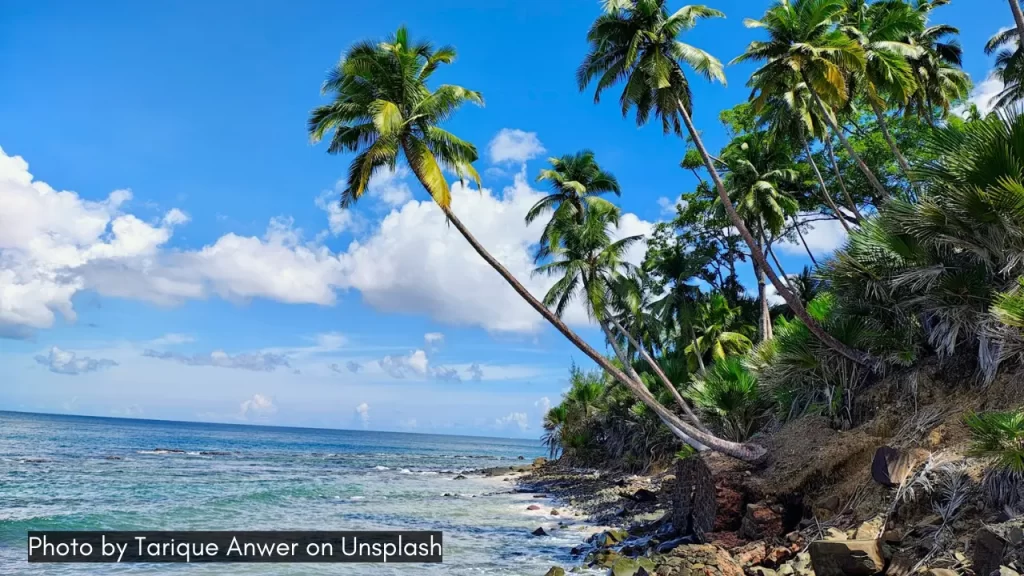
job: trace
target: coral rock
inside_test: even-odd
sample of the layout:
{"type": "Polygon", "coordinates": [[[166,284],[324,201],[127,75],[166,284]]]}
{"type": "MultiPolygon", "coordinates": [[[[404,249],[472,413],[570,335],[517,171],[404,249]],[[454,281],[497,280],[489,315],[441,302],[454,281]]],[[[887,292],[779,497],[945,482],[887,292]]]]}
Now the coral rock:
{"type": "Polygon", "coordinates": [[[730,556],[727,552],[713,545],[685,545],[674,549],[671,554],[653,558],[657,566],[656,573],[660,576],[743,576],[743,570],[730,556]]]}

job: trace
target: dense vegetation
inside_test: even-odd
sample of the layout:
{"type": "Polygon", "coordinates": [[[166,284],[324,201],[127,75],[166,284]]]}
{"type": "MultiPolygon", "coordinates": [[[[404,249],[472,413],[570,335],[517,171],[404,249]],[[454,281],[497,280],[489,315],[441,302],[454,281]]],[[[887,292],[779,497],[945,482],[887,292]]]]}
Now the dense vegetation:
{"type": "MultiPolygon", "coordinates": [[[[551,190],[526,216],[545,223],[536,251],[536,273],[552,277],[553,287],[539,299],[527,291],[471,234],[453,212],[444,170],[476,181],[476,147],[439,127],[462,103],[483,103],[479,93],[454,85],[427,86],[433,71],[454,60],[454,48],[412,42],[403,28],[385,43],[360,43],[349,50],[323,86],[333,101],[313,111],[308,125],[314,141],[330,136],[330,153],[354,153],[341,204],[357,202],[374,172],[404,160],[457,230],[514,289],[600,367],[592,372],[573,365],[568,393],[545,417],[545,443],[569,462],[643,469],[687,447],[716,450],[751,462],[765,458],[765,448],[748,441],[768,426],[811,411],[827,415],[837,428],[855,425],[857,392],[888,374],[932,357],[966,366],[980,384],[1024,360],[1024,118],[1013,113],[1024,69],[1016,42],[1024,25],[996,35],[985,49],[998,53],[999,73],[1007,86],[994,103],[1002,110],[985,117],[966,101],[972,82],[962,70],[957,28],[931,22],[933,10],[947,0],[794,0],[777,2],[760,19],[745,21],[758,37],[737,60],[760,64],[749,81],[751,100],[720,114],[731,141],[717,153],[706,149],[689,113],[694,105],[688,73],[713,81],[725,80],[724,66],[714,56],[680,40],[699,20],[724,16],[708,6],[686,6],[671,12],[663,0],[607,0],[586,36],[590,49],[577,71],[578,85],[598,98],[619,87],[621,111],[641,125],[656,119],[664,132],[682,137],[680,168],[697,176],[697,188],[681,195],[675,218],[656,227],[641,266],[625,261],[627,250],[643,239],[616,235],[620,209],[610,198],[626,192],[589,150],[553,158],[537,179],[551,190]],[[610,355],[601,354],[562,322],[561,315],[575,300],[604,332],[610,355]],[[812,225],[835,221],[850,235],[845,248],[825,259],[815,254],[804,236],[812,225]],[[782,243],[804,247],[813,265],[802,271],[784,271],[777,253],[782,243]],[[750,265],[758,286],[751,296],[739,281],[739,271],[750,265]],[[771,292],[785,303],[773,307],[771,292]]],[[[1020,422],[979,416],[975,426],[1016,425],[1020,422]]],[[[979,444],[979,453],[1007,444],[999,439],[979,444]]]]}

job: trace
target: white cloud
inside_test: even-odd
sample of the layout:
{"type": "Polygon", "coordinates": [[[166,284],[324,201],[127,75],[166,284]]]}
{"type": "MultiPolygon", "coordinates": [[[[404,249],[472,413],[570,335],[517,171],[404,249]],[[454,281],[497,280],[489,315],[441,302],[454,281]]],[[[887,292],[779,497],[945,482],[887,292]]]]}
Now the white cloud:
{"type": "Polygon", "coordinates": [[[386,356],[378,362],[381,368],[388,374],[395,378],[404,378],[408,376],[414,376],[423,377],[427,375],[429,366],[429,361],[424,350],[416,350],[405,356],[386,356]]]}
{"type": "Polygon", "coordinates": [[[539,411],[542,417],[546,415],[549,411],[551,407],[551,402],[549,398],[545,396],[539,399],[535,404],[539,411]]]}
{"type": "Polygon", "coordinates": [[[534,158],[546,151],[538,138],[536,133],[515,129],[504,128],[491,140],[488,146],[489,156],[492,163],[521,163],[534,158]]]}
{"type": "Polygon", "coordinates": [[[286,368],[291,367],[288,359],[285,355],[269,352],[243,353],[232,355],[220,350],[214,351],[208,354],[197,354],[189,355],[147,349],[142,352],[143,357],[172,361],[191,366],[207,366],[263,372],[272,372],[281,367],[286,368]]]}
{"type": "MultiPolygon", "coordinates": [[[[975,85],[968,100],[972,103],[976,104],[981,115],[983,117],[993,111],[995,107],[994,98],[1004,89],[1004,82],[993,72],[989,73],[985,80],[975,85]]],[[[954,113],[958,114],[962,116],[966,113],[966,105],[955,108],[954,113]]]]}
{"type": "Polygon", "coordinates": [[[432,332],[424,334],[424,339],[425,345],[429,348],[434,349],[441,346],[444,341],[444,334],[437,332],[432,332]]]}
{"type": "Polygon", "coordinates": [[[317,351],[333,351],[343,347],[348,342],[348,338],[343,334],[336,332],[325,333],[317,334],[314,338],[316,345],[317,351]]]}
{"type": "Polygon", "coordinates": [[[367,185],[367,191],[369,195],[378,199],[385,204],[392,207],[401,205],[412,199],[412,192],[409,185],[404,180],[409,174],[408,168],[399,165],[395,170],[380,170],[373,174],[367,185]]]}
{"type": "Polygon", "coordinates": [[[481,381],[483,378],[483,370],[481,366],[477,363],[473,363],[468,369],[467,371],[473,381],[481,381]]]}
{"type": "Polygon", "coordinates": [[[329,191],[325,191],[314,200],[317,207],[326,212],[328,219],[328,224],[331,234],[338,235],[344,232],[351,230],[355,224],[354,213],[350,210],[341,207],[339,198],[337,193],[329,191]]]}
{"type": "Polygon", "coordinates": [[[495,424],[496,428],[503,429],[515,425],[522,431],[526,431],[529,427],[527,414],[522,412],[513,412],[503,417],[496,419],[495,424]]]}
{"type": "Polygon", "coordinates": [[[355,414],[358,420],[361,424],[363,428],[368,427],[370,417],[369,413],[370,407],[365,401],[355,408],[355,414]]]}
{"type": "MultiPolygon", "coordinates": [[[[426,314],[438,321],[456,325],[473,325],[497,332],[535,332],[543,326],[543,319],[505,283],[501,277],[481,259],[455,229],[447,225],[443,214],[432,201],[419,202],[414,200],[388,214],[369,238],[352,243],[346,252],[340,256],[349,286],[360,291],[364,301],[380,311],[426,314]]],[[[525,174],[520,173],[499,197],[487,188],[478,191],[457,183],[452,186],[452,209],[492,254],[536,296],[541,297],[553,283],[554,278],[534,277],[531,249],[539,237],[543,223],[538,220],[528,227],[524,222],[525,213],[543,195],[526,184],[525,174]]],[[[654,225],[631,214],[623,214],[615,237],[649,233],[654,225]]],[[[576,305],[567,310],[566,321],[576,325],[590,325],[582,306],[576,305]]],[[[628,254],[629,261],[640,263],[646,248],[639,242],[628,254]]]]}
{"type": "Polygon", "coordinates": [[[673,218],[676,216],[678,208],[684,208],[686,204],[681,197],[676,199],[674,202],[670,199],[666,197],[659,197],[657,200],[661,212],[661,216],[669,218],[673,218]]]}
{"type": "MultiPolygon", "coordinates": [[[[846,242],[848,235],[845,229],[838,220],[823,220],[808,224],[802,229],[805,241],[812,252],[817,255],[821,254],[828,255],[842,247],[846,242]]],[[[806,251],[799,238],[794,234],[792,241],[784,241],[779,243],[779,249],[786,253],[796,255],[806,255],[806,251]]]]}
{"type": "Polygon", "coordinates": [[[108,359],[96,359],[89,357],[78,357],[75,352],[63,350],[53,345],[46,355],[38,355],[33,358],[39,364],[47,367],[51,372],[68,375],[76,375],[91,372],[119,365],[115,361],[108,359]]]}
{"type": "Polygon", "coordinates": [[[265,416],[275,413],[277,409],[271,399],[264,395],[257,393],[251,398],[242,402],[240,406],[240,414],[242,418],[246,418],[250,415],[255,416],[265,416]]]}
{"type": "Polygon", "coordinates": [[[150,341],[149,340],[149,345],[157,347],[168,346],[172,346],[190,343],[195,341],[194,337],[186,334],[174,333],[169,333],[150,341]]]}

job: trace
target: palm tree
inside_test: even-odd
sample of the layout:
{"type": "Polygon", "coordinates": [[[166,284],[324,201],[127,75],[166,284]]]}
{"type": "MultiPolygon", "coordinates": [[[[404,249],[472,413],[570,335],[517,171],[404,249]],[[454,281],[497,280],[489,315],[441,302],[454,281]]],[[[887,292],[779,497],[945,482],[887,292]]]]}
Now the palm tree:
{"type": "Polygon", "coordinates": [[[545,415],[543,421],[543,425],[544,433],[541,438],[542,444],[548,447],[550,457],[553,458],[561,451],[562,445],[562,435],[563,427],[567,420],[567,410],[564,404],[560,404],[549,409],[545,415]]]}
{"type": "MultiPolygon", "coordinates": [[[[540,200],[526,213],[526,223],[530,224],[540,216],[550,211],[559,210],[568,211],[580,220],[588,206],[609,202],[599,196],[609,192],[619,195],[621,191],[616,178],[598,165],[591,150],[584,150],[577,153],[549,159],[551,168],[541,170],[537,180],[549,182],[553,192],[540,200]]],[[[549,243],[549,232],[546,226],[540,241],[541,245],[549,243]]]]}
{"type": "Polygon", "coordinates": [[[743,355],[752,349],[753,344],[748,336],[753,327],[743,324],[738,309],[730,307],[723,295],[715,293],[700,305],[695,323],[697,332],[700,334],[691,345],[686,347],[685,352],[692,365],[702,363],[704,356],[709,354],[712,361],[717,362],[731,356],[743,355]]]}
{"type": "Polygon", "coordinates": [[[730,220],[750,249],[751,257],[761,265],[777,290],[798,317],[805,319],[823,342],[858,362],[870,363],[871,359],[862,353],[847,347],[818,328],[799,301],[767,263],[765,256],[730,201],[725,186],[690,117],[691,95],[688,81],[683,69],[684,64],[709,80],[725,80],[721,63],[706,52],[676,39],[681,33],[692,28],[698,19],[723,16],[721,12],[699,5],[685,6],[670,15],[665,5],[665,0],[609,0],[605,5],[605,13],[597,18],[588,33],[590,50],[577,71],[577,81],[581,90],[596,81],[595,102],[604,90],[624,79],[625,85],[620,100],[623,116],[635,108],[637,124],[645,124],[652,112],[661,120],[664,131],[682,135],[683,124],[702,158],[730,220]]]}
{"type": "MultiPolygon", "coordinates": [[[[695,344],[697,337],[693,326],[697,315],[697,307],[702,298],[701,290],[695,281],[702,268],[702,263],[693,257],[689,251],[677,244],[675,249],[656,263],[660,273],[668,282],[668,286],[663,297],[651,304],[652,311],[661,321],[666,330],[677,333],[681,339],[688,340],[691,345],[695,344]]],[[[702,358],[697,356],[697,369],[702,374],[706,369],[702,358]]]]}
{"type": "Polygon", "coordinates": [[[991,100],[996,108],[1004,108],[1024,98],[1024,51],[1020,46],[1019,40],[1021,37],[1017,29],[1013,28],[994,35],[986,44],[985,51],[987,55],[996,54],[996,59],[994,73],[997,78],[1003,82],[1004,88],[991,100]]]}
{"type": "Polygon", "coordinates": [[[834,134],[880,197],[884,198],[889,195],[878,179],[854,149],[837,123],[834,110],[845,106],[849,101],[848,78],[851,73],[859,73],[865,69],[866,59],[863,47],[836,27],[846,11],[845,0],[782,0],[767,11],[761,20],[746,19],[744,24],[749,28],[764,28],[769,34],[768,41],[753,41],[734,62],[761,61],[766,63],[752,75],[749,85],[757,91],[777,92],[786,90],[785,82],[792,72],[797,72],[809,88],[811,96],[834,134]]]}
{"type": "MultiPolygon", "coordinates": [[[[753,103],[755,112],[759,113],[762,121],[768,124],[769,132],[773,139],[783,142],[792,142],[797,144],[803,151],[816,177],[826,203],[844,228],[849,234],[850,228],[845,217],[833,200],[813,155],[810,142],[815,137],[827,142],[825,134],[827,130],[819,114],[815,113],[808,87],[803,81],[794,81],[790,88],[778,93],[762,93],[760,98],[753,103]]],[[[855,203],[839,179],[850,209],[857,221],[862,219],[855,203]]]]}
{"type": "MultiPolygon", "coordinates": [[[[788,150],[770,143],[767,133],[757,132],[745,138],[737,145],[729,145],[722,158],[730,170],[726,178],[726,184],[737,211],[746,224],[754,228],[759,248],[770,253],[769,236],[778,236],[784,229],[788,218],[795,216],[799,209],[798,202],[780,187],[796,182],[797,175],[794,169],[779,167],[788,165],[788,150]]],[[[764,271],[755,260],[754,266],[761,312],[761,340],[771,340],[772,328],[764,271]]]]}
{"type": "Polygon", "coordinates": [[[1018,37],[1024,38],[1024,14],[1022,11],[1019,0],[1008,0],[1013,16],[1018,37]]]}
{"type": "Polygon", "coordinates": [[[865,97],[876,117],[881,132],[906,176],[910,181],[910,166],[892,136],[887,124],[885,107],[887,100],[906,104],[918,88],[908,59],[923,56],[923,50],[906,42],[907,38],[919,33],[924,30],[924,20],[917,11],[904,2],[878,2],[869,4],[864,0],[847,0],[843,31],[861,47],[865,60],[865,67],[856,74],[865,87],[865,97]]]}
{"type": "Polygon", "coordinates": [[[475,146],[438,127],[466,102],[483,104],[479,93],[455,85],[441,85],[432,91],[426,84],[438,66],[454,62],[455,50],[451,47],[434,48],[428,43],[412,44],[404,26],[384,43],[360,42],[350,48],[329,75],[322,88],[334,101],[312,110],[308,125],[311,139],[316,143],[331,134],[329,153],[355,152],[341,198],[342,206],[350,206],[364,195],[370,178],[377,170],[395,167],[403,155],[417,179],[456,229],[479,255],[535,310],[607,373],[624,384],[667,423],[697,441],[729,455],[749,461],[765,458],[765,450],[723,441],[692,426],[660,404],[642,384],[633,380],[585,341],[531,293],[479,243],[452,210],[450,190],[442,171],[442,166],[460,176],[467,176],[480,183],[472,164],[478,156],[475,146]]]}
{"type": "Polygon", "coordinates": [[[735,441],[746,441],[762,427],[770,413],[770,404],[763,396],[758,384],[758,378],[745,368],[739,358],[729,358],[718,362],[710,372],[696,381],[693,387],[688,391],[688,395],[705,413],[709,414],[725,436],[735,441]]]}
{"type": "MultiPolygon", "coordinates": [[[[909,37],[906,41],[920,49],[919,55],[910,58],[910,62],[917,87],[908,104],[907,111],[923,115],[934,128],[935,124],[934,108],[941,108],[943,118],[947,116],[953,105],[963,99],[969,94],[972,84],[970,78],[962,69],[962,49],[956,37],[960,34],[958,28],[948,25],[941,24],[932,26],[928,26],[909,37]]],[[[923,1],[917,4],[917,11],[926,23],[931,10],[940,5],[946,4],[949,0],[941,0],[934,2],[923,1]]]]}

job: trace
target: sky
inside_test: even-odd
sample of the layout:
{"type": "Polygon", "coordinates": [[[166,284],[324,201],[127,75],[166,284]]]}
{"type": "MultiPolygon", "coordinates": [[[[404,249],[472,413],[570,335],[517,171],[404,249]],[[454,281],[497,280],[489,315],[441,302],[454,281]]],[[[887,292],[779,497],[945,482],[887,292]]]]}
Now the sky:
{"type": "MultiPolygon", "coordinates": [[[[574,71],[586,51],[585,32],[600,10],[597,0],[547,2],[516,0],[364,3],[338,2],[62,2],[17,0],[0,5],[0,311],[0,410],[538,438],[543,414],[565,390],[570,363],[591,364],[546,324],[466,244],[405,169],[374,175],[367,198],[346,212],[336,202],[349,159],[310,143],[304,126],[310,109],[324,102],[318,90],[325,74],[347,47],[362,39],[381,39],[405,23],[414,37],[457,46],[459,58],[434,78],[483,92],[487,105],[462,109],[444,127],[479,147],[483,190],[453,187],[454,210],[486,247],[538,296],[553,282],[533,275],[530,248],[540,234],[522,218],[546,188],[535,179],[549,157],[591,148],[602,166],[617,176],[623,189],[620,235],[646,234],[672,214],[679,194],[694,188],[695,178],[677,167],[686,144],[620,115],[615,92],[599,104],[575,86],[574,71]]],[[[982,47],[989,36],[1013,22],[1003,0],[954,0],[933,18],[960,27],[966,68],[976,83],[974,98],[983,108],[998,89],[982,47]]],[[[728,18],[702,22],[684,38],[727,62],[759,35],[741,23],[764,12],[767,0],[709,1],[728,18]]],[[[693,78],[696,123],[713,151],[726,143],[718,112],[746,100],[751,64],[727,67],[727,87],[693,78]]],[[[807,235],[814,251],[824,256],[843,244],[842,229],[824,223],[807,235]]],[[[603,348],[603,339],[578,305],[566,318],[590,342],[603,348]]],[[[784,246],[780,253],[788,272],[808,263],[799,246],[784,246]]],[[[629,257],[637,262],[644,256],[641,245],[629,257]]]]}

